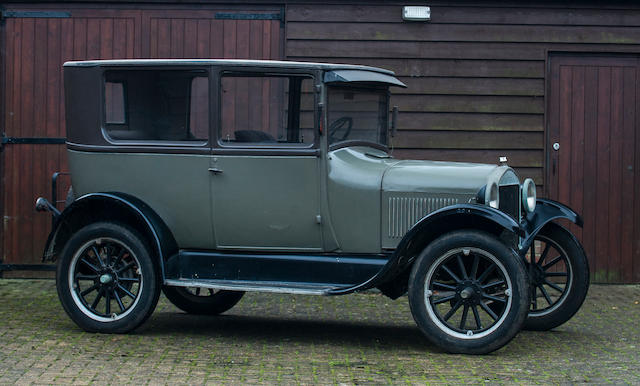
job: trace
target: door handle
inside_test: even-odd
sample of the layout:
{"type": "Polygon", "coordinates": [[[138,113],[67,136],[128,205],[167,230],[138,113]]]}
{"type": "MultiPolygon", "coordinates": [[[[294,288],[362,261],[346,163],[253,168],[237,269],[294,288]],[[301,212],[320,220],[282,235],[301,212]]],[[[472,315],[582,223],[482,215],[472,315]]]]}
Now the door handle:
{"type": "Polygon", "coordinates": [[[214,174],[219,174],[223,173],[223,170],[216,168],[208,168],[208,171],[214,174]]]}

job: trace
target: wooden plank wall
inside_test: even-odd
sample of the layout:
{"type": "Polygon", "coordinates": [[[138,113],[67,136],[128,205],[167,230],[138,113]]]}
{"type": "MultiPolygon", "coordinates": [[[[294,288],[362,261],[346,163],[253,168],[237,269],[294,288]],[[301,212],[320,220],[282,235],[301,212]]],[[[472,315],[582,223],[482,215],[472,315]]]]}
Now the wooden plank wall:
{"type": "Polygon", "coordinates": [[[550,62],[549,113],[549,143],[560,142],[560,151],[553,151],[550,157],[553,167],[548,176],[548,189],[552,197],[569,205],[583,215],[584,227],[571,226],[571,231],[581,240],[590,262],[591,275],[593,282],[627,283],[640,282],[640,188],[637,178],[640,155],[637,148],[640,144],[640,131],[637,124],[640,105],[638,100],[640,61],[637,57],[591,57],[582,55],[553,55],[550,62]]]}
{"type": "MultiPolygon", "coordinates": [[[[3,129],[7,137],[65,137],[65,129],[61,64],[67,60],[93,58],[132,58],[135,44],[132,15],[110,13],[101,18],[84,17],[64,18],[11,18],[5,20],[5,53],[6,57],[4,79],[7,86],[5,93],[5,113],[3,129]]],[[[33,207],[36,196],[51,197],[51,177],[54,171],[67,171],[66,149],[64,145],[41,144],[14,144],[3,147],[3,163],[2,180],[4,219],[2,263],[38,264],[52,220],[48,215],[36,213],[33,207]]],[[[59,192],[63,198],[67,191],[63,190],[59,192]]]]}
{"type": "MultiPolygon", "coordinates": [[[[11,8],[26,10],[62,10],[71,14],[68,18],[24,17],[3,19],[3,83],[7,86],[2,90],[4,113],[1,129],[9,137],[65,137],[65,129],[62,78],[62,64],[69,60],[148,58],[213,58],[282,59],[282,30],[279,20],[215,20],[216,12],[277,13],[281,8],[211,7],[207,9],[152,9],[145,7],[138,9],[107,9],[94,6],[80,5],[69,6],[54,4],[43,5],[25,4],[11,8]]],[[[68,171],[65,145],[14,144],[4,146],[0,153],[2,170],[0,183],[3,220],[0,251],[0,263],[38,264],[51,226],[50,216],[34,212],[34,201],[37,196],[51,197],[51,175],[56,171],[68,171]]],[[[63,200],[67,190],[62,188],[58,192],[63,200]]]]}
{"type": "Polygon", "coordinates": [[[325,5],[291,4],[287,6],[286,59],[366,64],[392,69],[408,85],[408,89],[394,89],[392,102],[400,107],[399,134],[395,142],[395,155],[400,158],[451,160],[496,163],[500,155],[506,155],[522,177],[532,177],[540,188],[544,183],[545,64],[549,51],[626,52],[640,52],[640,11],[633,9],[579,8],[508,6],[456,6],[431,4],[431,22],[403,22],[401,17],[402,5],[325,5]]]}

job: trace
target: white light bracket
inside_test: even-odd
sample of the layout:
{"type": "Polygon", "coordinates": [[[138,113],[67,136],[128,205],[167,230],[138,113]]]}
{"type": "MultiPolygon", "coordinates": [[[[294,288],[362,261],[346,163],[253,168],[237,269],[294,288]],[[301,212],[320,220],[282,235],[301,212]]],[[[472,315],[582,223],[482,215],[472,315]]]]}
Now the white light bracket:
{"type": "Polygon", "coordinates": [[[403,9],[403,15],[402,13],[403,20],[412,21],[429,21],[431,17],[430,7],[426,6],[404,6],[403,9]]]}

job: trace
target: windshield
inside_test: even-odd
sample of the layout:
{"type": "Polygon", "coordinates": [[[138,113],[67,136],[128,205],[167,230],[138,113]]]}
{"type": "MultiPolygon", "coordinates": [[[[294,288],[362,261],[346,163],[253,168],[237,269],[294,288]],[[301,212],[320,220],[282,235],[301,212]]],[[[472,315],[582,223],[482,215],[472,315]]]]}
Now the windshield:
{"type": "Polygon", "coordinates": [[[361,141],[374,143],[387,146],[388,106],[388,93],[386,89],[370,89],[347,87],[330,87],[328,94],[328,133],[329,145],[347,141],[361,141]]]}

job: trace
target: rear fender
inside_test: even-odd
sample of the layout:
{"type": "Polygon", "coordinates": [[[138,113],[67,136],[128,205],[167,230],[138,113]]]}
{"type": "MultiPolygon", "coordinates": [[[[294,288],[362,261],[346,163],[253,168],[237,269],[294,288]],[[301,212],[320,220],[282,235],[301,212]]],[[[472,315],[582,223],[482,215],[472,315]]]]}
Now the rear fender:
{"type": "Polygon", "coordinates": [[[164,262],[178,252],[177,244],[168,227],[155,211],[141,200],[133,196],[122,193],[90,193],[77,199],[60,214],[55,219],[53,228],[46,242],[42,260],[54,262],[69,238],[81,228],[91,223],[99,221],[118,221],[130,226],[139,232],[145,237],[157,261],[164,280],[164,262]]]}

